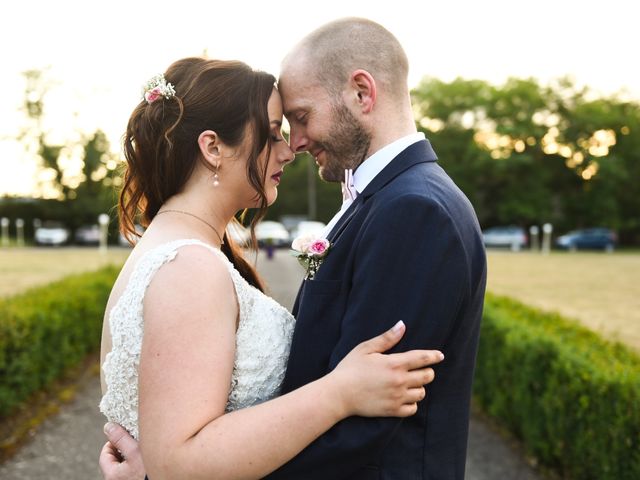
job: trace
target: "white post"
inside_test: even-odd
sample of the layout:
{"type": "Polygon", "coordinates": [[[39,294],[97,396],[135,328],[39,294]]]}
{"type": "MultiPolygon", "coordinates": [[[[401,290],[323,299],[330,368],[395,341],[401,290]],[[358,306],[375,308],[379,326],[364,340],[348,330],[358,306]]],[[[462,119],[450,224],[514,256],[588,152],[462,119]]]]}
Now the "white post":
{"type": "Polygon", "coordinates": [[[100,235],[99,250],[101,254],[105,254],[107,251],[107,247],[108,227],[110,219],[109,215],[105,214],[101,214],[98,216],[98,220],[100,227],[100,235]]]}
{"type": "Polygon", "coordinates": [[[547,254],[550,252],[551,246],[551,237],[553,230],[553,226],[549,223],[545,223],[542,228],[543,228],[542,252],[542,253],[547,254]]]}
{"type": "Polygon", "coordinates": [[[540,230],[538,226],[536,225],[532,225],[529,230],[530,236],[530,247],[531,251],[539,251],[540,247],[540,237],[539,239],[540,230]]]}
{"type": "Polygon", "coordinates": [[[0,218],[1,234],[1,245],[4,246],[9,246],[9,219],[5,217],[0,218]]]}
{"type": "Polygon", "coordinates": [[[17,245],[21,247],[25,246],[24,245],[24,227],[25,223],[23,219],[19,218],[17,219],[16,220],[16,229],[17,245]]]}

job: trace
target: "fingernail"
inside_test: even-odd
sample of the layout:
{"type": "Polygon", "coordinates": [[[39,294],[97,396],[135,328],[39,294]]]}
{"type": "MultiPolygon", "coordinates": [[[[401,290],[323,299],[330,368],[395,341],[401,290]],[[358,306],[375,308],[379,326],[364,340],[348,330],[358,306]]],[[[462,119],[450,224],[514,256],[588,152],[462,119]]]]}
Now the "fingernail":
{"type": "Polygon", "coordinates": [[[108,434],[112,432],[115,428],[115,424],[111,422],[107,422],[104,426],[103,429],[105,434],[108,434]]]}
{"type": "Polygon", "coordinates": [[[395,333],[399,333],[404,325],[404,321],[400,320],[392,327],[392,332],[395,333]]]}
{"type": "Polygon", "coordinates": [[[443,358],[445,358],[443,353],[441,352],[438,353],[438,359],[441,361],[445,359],[443,358]]]}

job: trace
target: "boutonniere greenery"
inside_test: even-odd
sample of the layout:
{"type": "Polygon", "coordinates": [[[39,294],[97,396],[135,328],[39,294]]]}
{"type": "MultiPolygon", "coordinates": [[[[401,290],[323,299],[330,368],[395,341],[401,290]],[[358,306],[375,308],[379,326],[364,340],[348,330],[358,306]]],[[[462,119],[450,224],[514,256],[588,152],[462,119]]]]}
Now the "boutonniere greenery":
{"type": "Polygon", "coordinates": [[[295,256],[306,271],[305,279],[313,279],[318,269],[331,248],[331,244],[327,239],[309,235],[296,238],[292,243],[292,254],[295,256]]]}

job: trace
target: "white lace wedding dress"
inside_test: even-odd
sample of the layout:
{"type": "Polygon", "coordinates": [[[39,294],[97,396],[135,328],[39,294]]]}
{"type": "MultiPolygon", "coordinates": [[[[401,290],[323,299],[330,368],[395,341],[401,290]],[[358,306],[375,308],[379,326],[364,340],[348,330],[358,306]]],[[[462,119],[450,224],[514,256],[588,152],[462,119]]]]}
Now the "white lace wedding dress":
{"type": "Polygon", "coordinates": [[[231,411],[260,403],[278,395],[285,371],[295,319],[284,307],[249,284],[239,273],[221,251],[198,240],[185,239],[173,241],[155,248],[142,256],[132,272],[126,288],[109,314],[109,318],[113,349],[106,356],[102,367],[107,390],[100,403],[100,410],[109,420],[125,427],[134,437],[138,439],[138,369],[143,333],[143,301],[146,290],[156,272],[166,263],[175,258],[180,247],[187,245],[200,245],[221,259],[227,267],[234,284],[239,306],[239,325],[237,331],[235,360],[226,410],[231,411]]]}

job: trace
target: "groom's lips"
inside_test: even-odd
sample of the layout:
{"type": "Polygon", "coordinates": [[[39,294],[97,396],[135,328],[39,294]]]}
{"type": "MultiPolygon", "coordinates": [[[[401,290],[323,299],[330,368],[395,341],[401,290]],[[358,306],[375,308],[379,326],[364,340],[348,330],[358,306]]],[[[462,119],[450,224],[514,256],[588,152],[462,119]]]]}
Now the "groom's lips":
{"type": "Polygon", "coordinates": [[[325,150],[321,149],[311,152],[311,153],[314,158],[317,164],[318,162],[319,164],[319,155],[325,150]]]}

